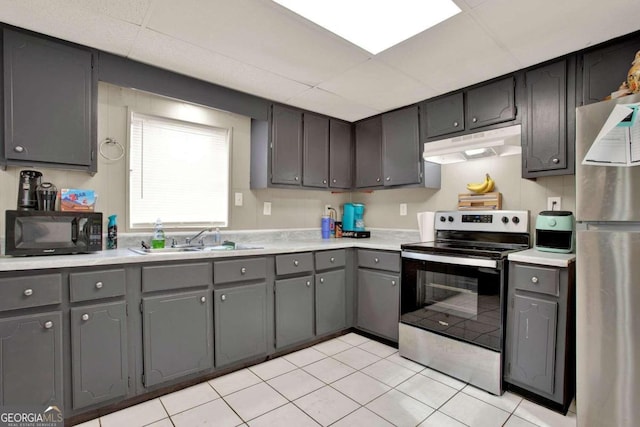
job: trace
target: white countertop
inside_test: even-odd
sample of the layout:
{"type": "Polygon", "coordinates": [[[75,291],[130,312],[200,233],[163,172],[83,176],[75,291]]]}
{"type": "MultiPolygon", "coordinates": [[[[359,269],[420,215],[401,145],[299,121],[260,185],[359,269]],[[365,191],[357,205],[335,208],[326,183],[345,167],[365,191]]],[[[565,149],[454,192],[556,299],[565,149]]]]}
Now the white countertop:
{"type": "Polygon", "coordinates": [[[400,251],[400,245],[404,243],[410,243],[416,240],[404,233],[400,233],[396,236],[391,233],[381,233],[377,236],[372,234],[372,238],[356,239],[346,238],[325,240],[318,238],[289,240],[251,241],[251,245],[264,247],[261,249],[255,249],[190,252],[177,252],[157,254],[140,254],[132,251],[127,248],[120,248],[116,250],[109,250],[88,254],[18,257],[0,256],[0,271],[12,271],[57,268],[116,265],[149,262],[223,258],[228,257],[253,256],[347,248],[358,248],[384,250],[400,251]]]}
{"type": "Polygon", "coordinates": [[[561,267],[567,267],[576,260],[576,255],[572,253],[570,254],[566,254],[547,252],[540,251],[536,249],[530,249],[513,253],[508,255],[508,260],[542,265],[561,267]]]}

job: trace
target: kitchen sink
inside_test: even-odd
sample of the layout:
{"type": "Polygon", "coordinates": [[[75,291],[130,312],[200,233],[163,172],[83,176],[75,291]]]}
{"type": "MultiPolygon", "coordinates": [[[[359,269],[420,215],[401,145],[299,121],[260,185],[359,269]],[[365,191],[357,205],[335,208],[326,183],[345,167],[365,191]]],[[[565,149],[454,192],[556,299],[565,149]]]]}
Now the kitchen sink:
{"type": "Polygon", "coordinates": [[[169,253],[192,252],[198,252],[203,249],[199,247],[169,247],[167,248],[129,248],[129,250],[139,254],[156,254],[169,253]]]}
{"type": "Polygon", "coordinates": [[[153,249],[155,248],[128,248],[133,252],[144,255],[151,254],[176,253],[187,252],[206,252],[221,251],[240,250],[263,249],[263,246],[240,244],[232,242],[226,242],[221,245],[209,246],[192,246],[170,247],[153,249]]]}

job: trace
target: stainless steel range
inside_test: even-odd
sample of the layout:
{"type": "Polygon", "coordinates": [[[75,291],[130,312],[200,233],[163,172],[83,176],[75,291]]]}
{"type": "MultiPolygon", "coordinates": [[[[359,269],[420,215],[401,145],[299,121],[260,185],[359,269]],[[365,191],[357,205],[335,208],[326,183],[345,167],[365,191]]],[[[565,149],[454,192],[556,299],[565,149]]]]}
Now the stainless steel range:
{"type": "Polygon", "coordinates": [[[399,349],[400,355],[498,395],[502,395],[502,357],[504,346],[503,336],[508,269],[507,254],[529,248],[529,211],[487,211],[442,211],[435,214],[435,241],[402,245],[401,316],[399,328],[399,349]]]}

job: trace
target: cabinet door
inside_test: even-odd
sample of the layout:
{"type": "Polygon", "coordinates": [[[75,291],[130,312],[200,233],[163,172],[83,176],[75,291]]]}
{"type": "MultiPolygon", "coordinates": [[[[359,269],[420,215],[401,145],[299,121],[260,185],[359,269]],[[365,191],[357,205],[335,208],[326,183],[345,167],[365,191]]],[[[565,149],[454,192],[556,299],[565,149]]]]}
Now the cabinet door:
{"type": "Polygon", "coordinates": [[[514,300],[512,329],[510,334],[511,344],[511,353],[508,368],[510,372],[510,378],[550,394],[554,393],[554,381],[558,303],[526,296],[515,295],[514,300]]]}
{"type": "Polygon", "coordinates": [[[403,185],[420,183],[421,162],[419,136],[419,113],[417,105],[382,115],[384,174],[384,186],[390,186],[403,185]]]}
{"type": "Polygon", "coordinates": [[[380,186],[383,184],[382,179],[382,141],[381,116],[376,117],[356,123],[355,128],[356,150],[356,187],[360,188],[380,186]]]}
{"type": "Polygon", "coordinates": [[[598,102],[603,100],[613,92],[617,91],[621,83],[627,81],[627,73],[630,68],[636,53],[640,48],[640,36],[635,36],[632,39],[585,53],[583,57],[582,92],[582,101],[583,105],[598,102]]]}
{"type": "Polygon", "coordinates": [[[276,347],[281,348],[299,342],[313,338],[314,334],[314,301],[313,276],[306,276],[297,278],[277,280],[275,282],[275,313],[276,347]]]}
{"type": "Polygon", "coordinates": [[[472,89],[467,92],[467,112],[466,116],[468,129],[472,129],[503,122],[515,119],[516,112],[515,103],[515,81],[513,77],[507,78],[472,89]]]}
{"type": "Polygon", "coordinates": [[[346,293],[345,270],[341,269],[317,274],[315,278],[316,318],[316,334],[320,335],[340,330],[346,328],[346,293]]]}
{"type": "Polygon", "coordinates": [[[526,165],[526,172],[532,172],[567,168],[567,117],[566,62],[564,60],[526,72],[525,79],[527,101],[527,108],[524,129],[526,165]]]}
{"type": "Polygon", "coordinates": [[[212,314],[211,303],[207,291],[200,291],[165,296],[147,297],[142,299],[143,321],[144,385],[148,387],[169,380],[177,378],[199,371],[211,368],[213,364],[212,347],[212,314]]]}
{"type": "Polygon", "coordinates": [[[426,137],[430,138],[464,130],[464,100],[462,91],[451,95],[424,103],[424,112],[426,127],[426,137]]]}
{"type": "Polygon", "coordinates": [[[274,105],[272,116],[272,147],[271,179],[273,184],[301,185],[302,144],[302,112],[287,108],[274,105]]]}
{"type": "Polygon", "coordinates": [[[304,113],[303,161],[303,186],[326,188],[328,185],[329,163],[329,118],[304,113]]]}
{"type": "Polygon", "coordinates": [[[352,185],[352,146],[351,125],[347,123],[334,120],[330,120],[329,152],[330,160],[329,159],[330,179],[329,186],[333,188],[351,189],[352,185]]]}
{"type": "Polygon", "coordinates": [[[217,368],[245,359],[265,354],[267,350],[267,336],[266,325],[267,321],[266,282],[223,289],[214,290],[215,340],[215,362],[217,368]]]}
{"type": "Polygon", "coordinates": [[[92,116],[92,57],[90,52],[52,41],[28,35],[4,30],[4,67],[5,155],[8,160],[41,162],[63,165],[92,166],[92,116]]]}
{"type": "Polygon", "coordinates": [[[399,276],[395,274],[390,274],[362,269],[358,269],[358,281],[357,326],[386,338],[398,341],[399,309],[399,276]]]}
{"type": "Polygon", "coordinates": [[[92,405],[126,395],[128,386],[126,307],[125,301],[74,308],[71,309],[71,327],[73,394],[73,405],[74,409],[92,405]]]}
{"type": "Polygon", "coordinates": [[[60,312],[52,312],[5,319],[0,322],[0,401],[2,405],[56,405],[63,409],[62,380],[62,321],[60,312]]]}

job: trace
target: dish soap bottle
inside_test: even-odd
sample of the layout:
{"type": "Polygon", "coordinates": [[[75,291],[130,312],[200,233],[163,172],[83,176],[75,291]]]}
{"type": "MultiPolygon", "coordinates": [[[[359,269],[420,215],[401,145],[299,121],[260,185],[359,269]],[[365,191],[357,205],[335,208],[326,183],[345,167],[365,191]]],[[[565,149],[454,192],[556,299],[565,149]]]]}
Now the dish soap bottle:
{"type": "Polygon", "coordinates": [[[151,245],[152,249],[157,249],[165,247],[165,234],[163,230],[162,222],[160,218],[158,218],[155,224],[153,234],[151,241],[151,245]]]}
{"type": "Polygon", "coordinates": [[[107,249],[117,249],[117,225],[116,221],[117,215],[112,215],[108,217],[109,222],[108,223],[107,245],[107,249]]]}

